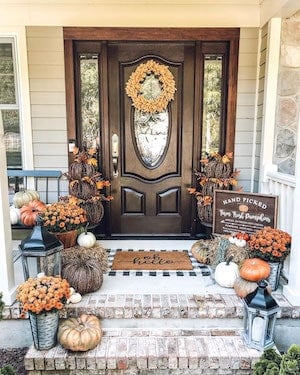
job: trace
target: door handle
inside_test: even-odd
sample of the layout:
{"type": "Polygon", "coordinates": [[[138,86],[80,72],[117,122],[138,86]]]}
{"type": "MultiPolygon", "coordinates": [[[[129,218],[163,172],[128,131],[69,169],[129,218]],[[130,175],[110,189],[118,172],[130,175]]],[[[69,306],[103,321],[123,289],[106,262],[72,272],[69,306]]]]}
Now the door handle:
{"type": "Polygon", "coordinates": [[[118,175],[118,170],[119,152],[119,138],[117,134],[113,134],[112,137],[112,158],[113,172],[113,176],[115,179],[118,175]]]}

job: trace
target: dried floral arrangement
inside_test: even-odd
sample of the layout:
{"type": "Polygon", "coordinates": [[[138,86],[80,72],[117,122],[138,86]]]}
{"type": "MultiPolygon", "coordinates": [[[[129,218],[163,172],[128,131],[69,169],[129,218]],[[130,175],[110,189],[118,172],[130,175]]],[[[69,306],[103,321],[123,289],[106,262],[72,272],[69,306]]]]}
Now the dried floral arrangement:
{"type": "Polygon", "coordinates": [[[57,310],[61,310],[64,306],[71,294],[69,282],[59,276],[41,276],[43,277],[30,278],[22,284],[18,286],[17,295],[16,299],[20,302],[22,310],[21,316],[24,317],[27,312],[31,312],[37,314],[57,310]]]}
{"type": "Polygon", "coordinates": [[[290,253],[291,240],[292,240],[291,236],[286,232],[282,230],[270,227],[265,227],[252,235],[251,235],[248,243],[250,256],[253,258],[260,258],[267,261],[276,262],[283,262],[290,253]]]}
{"type": "Polygon", "coordinates": [[[158,113],[164,111],[167,107],[170,101],[174,99],[174,95],[176,90],[174,78],[168,67],[158,63],[153,60],[150,60],[145,63],[140,64],[131,75],[126,85],[126,94],[132,99],[133,105],[135,108],[143,112],[152,113],[158,113]],[[155,92],[150,99],[144,93],[144,89],[143,87],[146,81],[152,74],[157,79],[158,79],[160,87],[157,88],[155,92]]]}
{"type": "Polygon", "coordinates": [[[81,229],[85,225],[87,221],[87,217],[85,209],[81,207],[74,201],[70,200],[69,202],[59,202],[46,205],[44,210],[38,214],[42,220],[43,225],[48,231],[58,233],[81,229]]]}
{"type": "Polygon", "coordinates": [[[93,148],[87,149],[80,149],[76,146],[73,150],[74,159],[69,168],[68,172],[64,174],[69,181],[69,188],[70,196],[62,197],[61,201],[66,203],[72,201],[79,205],[81,207],[85,209],[88,221],[90,225],[98,224],[101,220],[104,214],[104,210],[102,201],[109,201],[114,198],[107,196],[101,191],[110,186],[110,182],[104,179],[102,175],[98,170],[98,162],[96,157],[97,153],[97,149],[93,148]]]}
{"type": "Polygon", "coordinates": [[[197,260],[201,263],[208,264],[215,268],[219,263],[223,262],[230,257],[232,257],[232,261],[240,265],[242,264],[245,259],[249,258],[249,254],[247,246],[242,247],[234,244],[230,242],[226,235],[219,235],[213,237],[209,239],[202,239],[195,242],[192,246],[191,251],[196,260],[197,260]]]}
{"type": "Polygon", "coordinates": [[[232,166],[233,152],[228,152],[222,156],[218,153],[212,153],[200,161],[200,170],[196,170],[194,171],[198,184],[197,188],[192,187],[188,189],[189,193],[195,196],[197,203],[198,216],[200,220],[208,224],[212,223],[213,217],[213,198],[215,189],[222,189],[227,190],[232,187],[238,187],[237,177],[240,171],[233,171],[232,166]]]}

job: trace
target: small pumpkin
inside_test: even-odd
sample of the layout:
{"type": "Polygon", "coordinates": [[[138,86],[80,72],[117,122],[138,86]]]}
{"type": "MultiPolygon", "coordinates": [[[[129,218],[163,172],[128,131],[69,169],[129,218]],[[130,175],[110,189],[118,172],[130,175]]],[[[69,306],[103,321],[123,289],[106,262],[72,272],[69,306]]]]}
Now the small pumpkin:
{"type": "Polygon", "coordinates": [[[43,211],[44,210],[46,206],[42,201],[38,200],[34,200],[32,201],[31,201],[27,204],[22,206],[20,210],[20,219],[23,224],[27,226],[31,226],[35,225],[36,219],[39,213],[43,211]]]}
{"type": "Polygon", "coordinates": [[[268,278],[270,274],[270,267],[268,263],[262,259],[258,258],[251,258],[244,260],[244,261],[241,266],[240,271],[240,276],[244,279],[250,281],[255,281],[255,282],[268,278]]]}
{"type": "Polygon", "coordinates": [[[194,243],[191,248],[191,252],[194,258],[199,262],[205,264],[210,264],[210,256],[209,258],[210,252],[209,247],[211,243],[211,241],[202,239],[203,240],[199,240],[194,243]]]}
{"type": "Polygon", "coordinates": [[[240,277],[239,277],[235,279],[234,286],[233,285],[236,294],[241,298],[245,298],[248,294],[254,291],[258,286],[257,282],[249,281],[244,279],[240,277]]]}
{"type": "Polygon", "coordinates": [[[13,202],[15,207],[20,208],[24,205],[28,204],[31,201],[36,200],[40,200],[40,196],[38,192],[35,190],[31,190],[27,189],[29,190],[20,191],[15,193],[13,198],[13,202]]]}
{"type": "Polygon", "coordinates": [[[239,275],[239,270],[238,265],[234,262],[231,261],[233,257],[229,257],[227,261],[219,263],[216,267],[215,272],[215,280],[219,285],[223,287],[232,288],[236,279],[239,275]]]}
{"type": "Polygon", "coordinates": [[[14,206],[10,206],[10,221],[12,225],[18,224],[20,220],[20,209],[14,206]]]}
{"type": "Polygon", "coordinates": [[[58,331],[57,337],[59,342],[61,346],[72,351],[79,351],[84,352],[93,349],[100,343],[102,336],[102,331],[99,319],[95,315],[87,314],[83,314],[76,318],[69,318],[62,321],[59,326],[58,331]]]}
{"type": "Polygon", "coordinates": [[[88,225],[86,225],[85,230],[84,232],[80,234],[77,238],[77,243],[78,245],[86,248],[90,248],[94,246],[96,242],[96,238],[94,234],[92,232],[88,232],[87,229],[88,225]]]}
{"type": "MultiPolygon", "coordinates": [[[[235,292],[240,298],[244,298],[249,294],[256,290],[258,286],[257,282],[249,281],[244,279],[240,277],[239,277],[235,280],[234,284],[234,288],[235,292]]],[[[268,285],[267,289],[270,294],[272,290],[270,287],[268,285]]]]}

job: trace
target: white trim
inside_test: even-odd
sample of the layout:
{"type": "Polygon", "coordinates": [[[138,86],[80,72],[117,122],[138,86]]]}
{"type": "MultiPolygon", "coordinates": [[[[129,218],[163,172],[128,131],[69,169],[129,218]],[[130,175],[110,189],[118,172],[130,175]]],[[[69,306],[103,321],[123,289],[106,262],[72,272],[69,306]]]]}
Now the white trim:
{"type": "Polygon", "coordinates": [[[15,61],[15,72],[17,92],[16,91],[20,120],[20,130],[22,142],[22,147],[23,169],[33,169],[33,160],[32,139],[31,122],[30,99],[29,82],[28,69],[27,52],[26,27],[11,27],[1,28],[0,26],[0,43],[2,38],[7,38],[11,41],[13,40],[14,55],[15,61]]]}
{"type": "Polygon", "coordinates": [[[281,35],[281,18],[274,18],[270,20],[268,27],[268,44],[266,62],[266,68],[264,94],[264,112],[262,128],[262,141],[261,150],[260,173],[260,189],[263,193],[263,184],[265,181],[267,171],[272,165],[274,142],[275,120],[276,110],[277,90],[278,74],[280,53],[281,35]]]}

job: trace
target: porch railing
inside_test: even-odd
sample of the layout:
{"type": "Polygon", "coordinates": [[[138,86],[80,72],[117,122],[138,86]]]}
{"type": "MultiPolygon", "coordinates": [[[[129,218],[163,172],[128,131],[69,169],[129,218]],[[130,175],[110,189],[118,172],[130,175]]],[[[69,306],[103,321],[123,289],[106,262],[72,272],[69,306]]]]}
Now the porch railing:
{"type": "MultiPolygon", "coordinates": [[[[267,194],[276,195],[278,196],[278,206],[277,223],[277,227],[291,234],[292,234],[293,217],[294,209],[294,199],[296,180],[294,176],[284,174],[277,172],[272,171],[268,171],[266,174],[263,193],[267,194]]],[[[283,275],[287,277],[289,269],[289,256],[284,264],[283,271],[283,275]]]]}
{"type": "Polygon", "coordinates": [[[264,186],[264,193],[278,196],[278,212],[277,219],[278,217],[277,226],[281,229],[287,231],[288,233],[292,233],[292,229],[294,206],[294,194],[296,182],[295,177],[290,175],[282,174],[283,173],[268,171],[266,177],[266,182],[264,186]]]}

